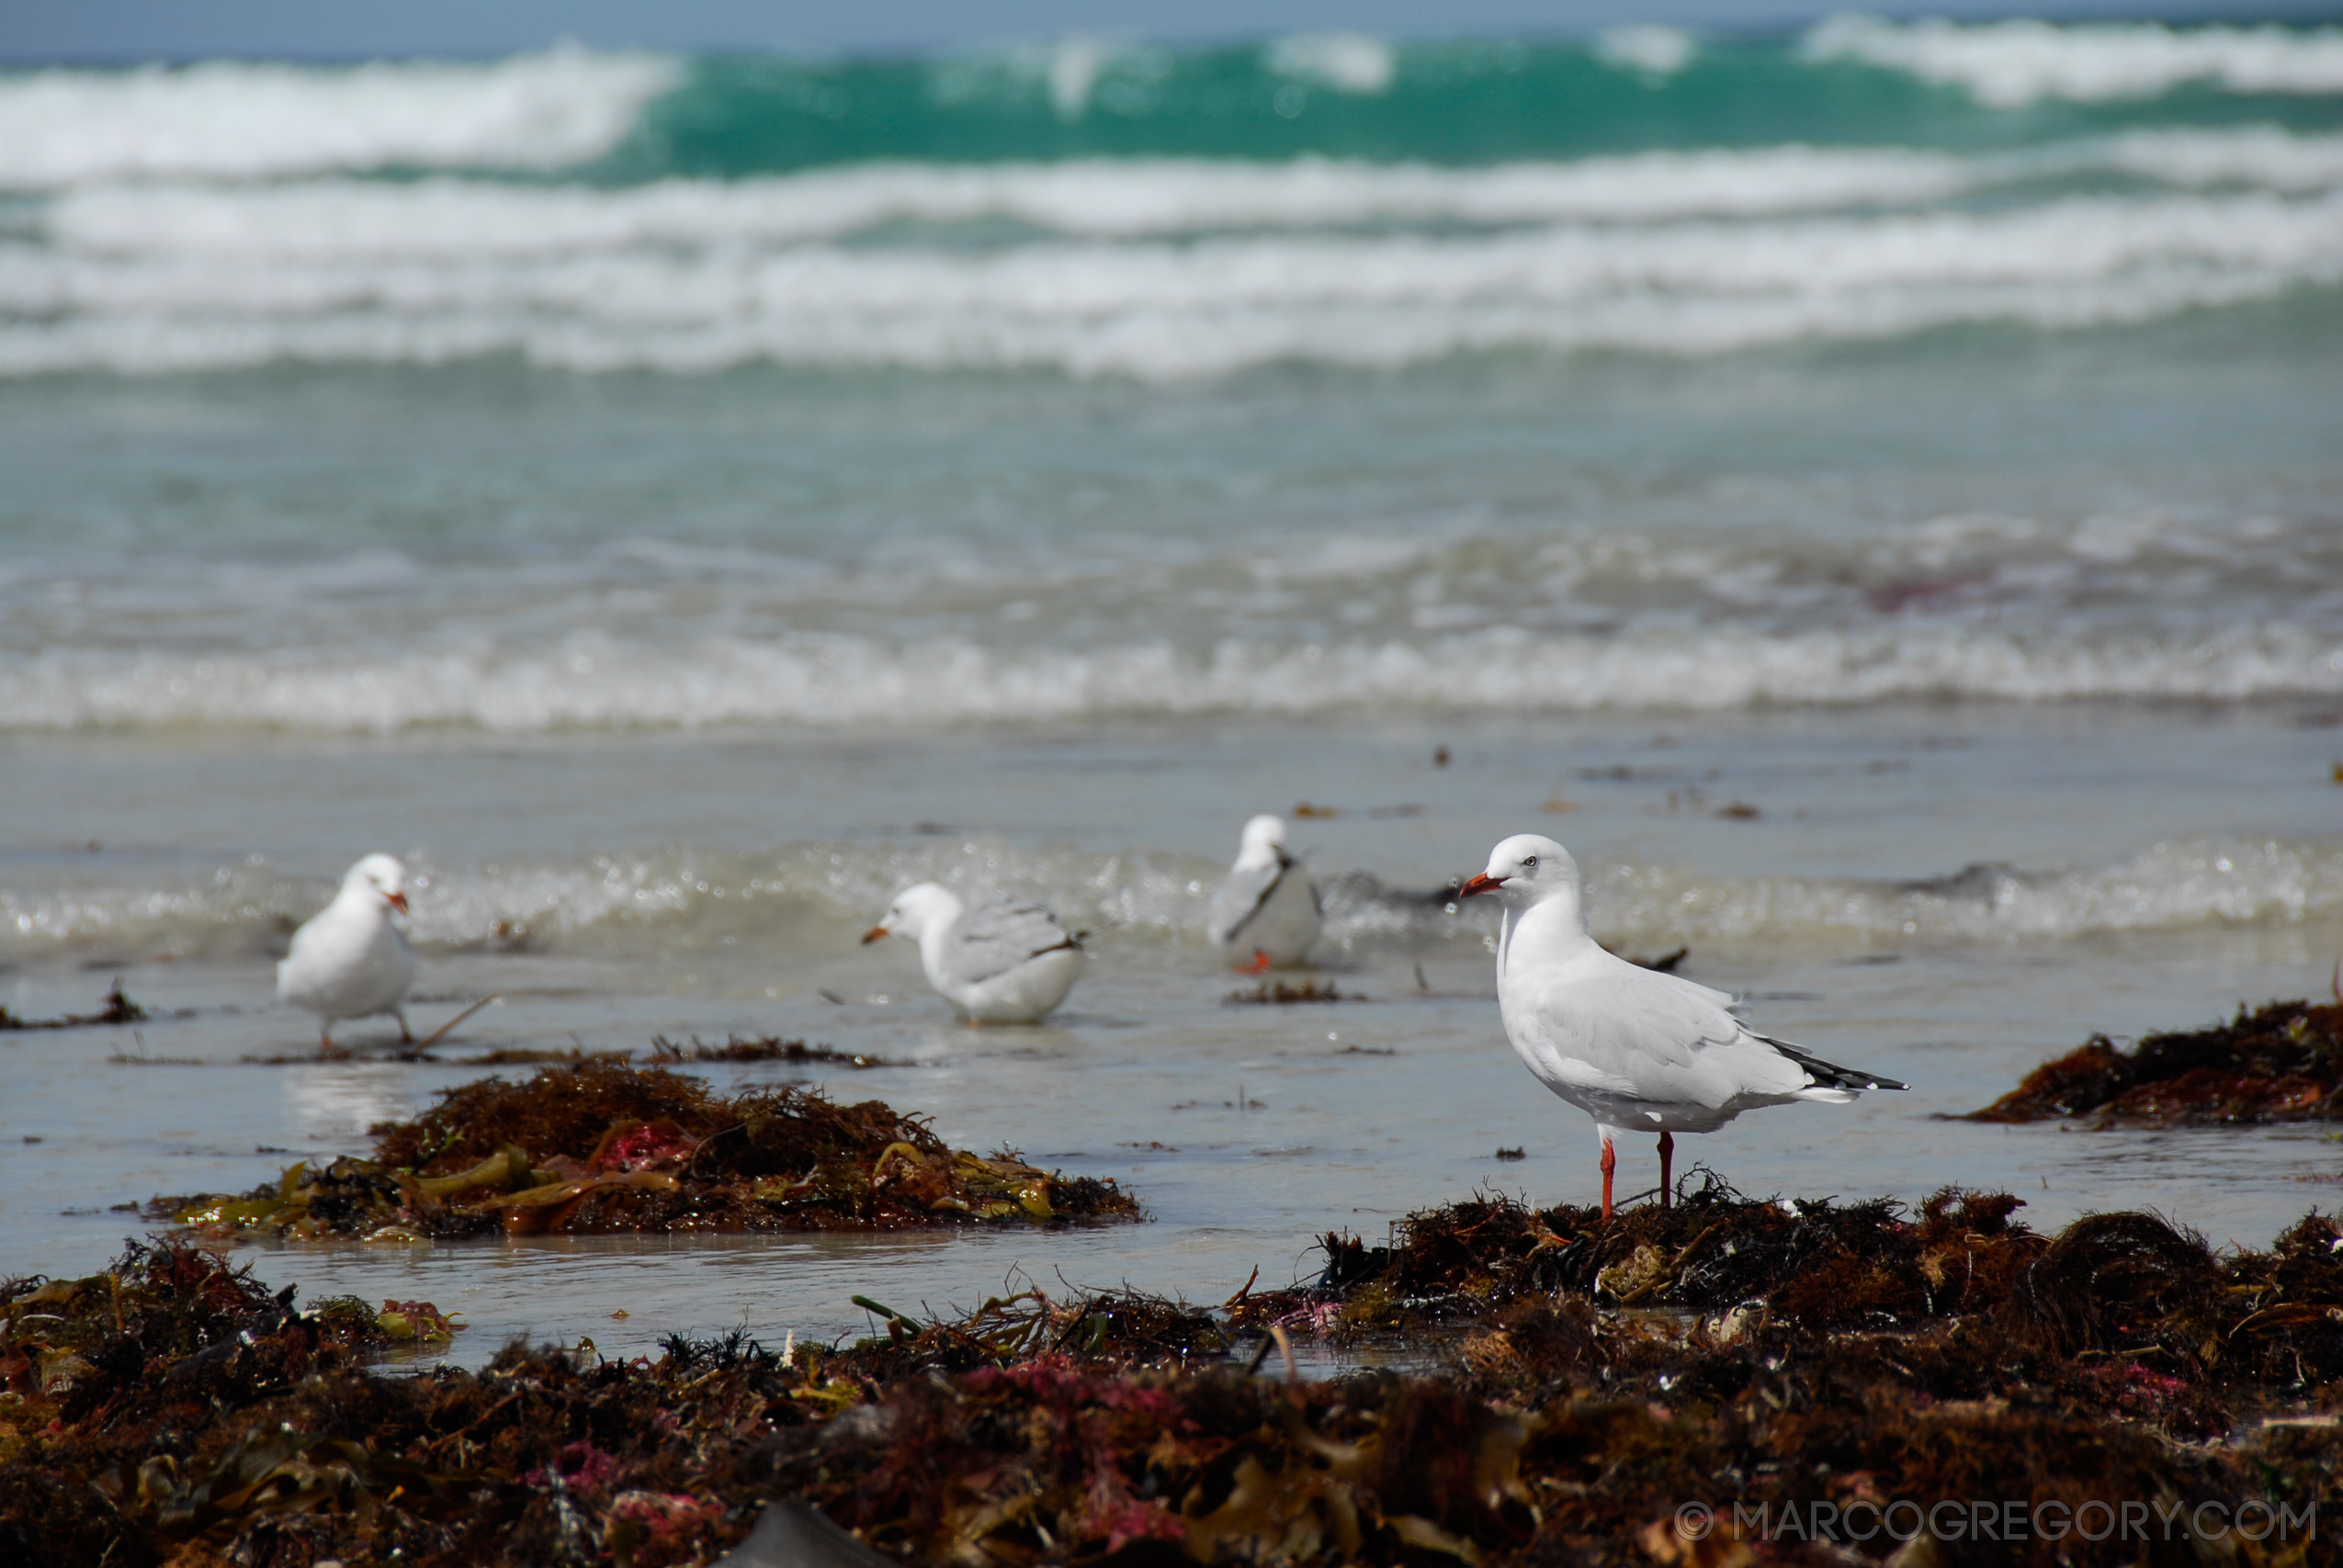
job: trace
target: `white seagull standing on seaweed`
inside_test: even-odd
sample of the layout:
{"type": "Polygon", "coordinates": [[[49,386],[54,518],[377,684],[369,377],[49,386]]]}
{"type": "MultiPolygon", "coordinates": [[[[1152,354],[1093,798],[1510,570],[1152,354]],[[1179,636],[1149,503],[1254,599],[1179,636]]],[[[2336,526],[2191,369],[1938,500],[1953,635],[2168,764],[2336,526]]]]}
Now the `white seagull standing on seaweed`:
{"type": "Polygon", "coordinates": [[[389,1013],[398,1021],[402,1044],[413,1040],[401,1005],[416,975],[416,961],[406,936],[391,919],[391,912],[406,913],[405,868],[397,858],[379,852],[367,855],[348,870],[333,902],[295,931],[287,957],[277,965],[279,998],[320,1016],[322,1057],[334,1052],[330,1030],[334,1021],[389,1013]]]}
{"type": "Polygon", "coordinates": [[[1590,937],[1584,914],[1580,870],[1560,842],[1525,833],[1496,844],[1485,871],[1460,885],[1461,897],[1496,893],[1504,908],[1496,961],[1500,1014],[1510,1042],[1535,1077],[1554,1093],[1594,1118],[1601,1140],[1602,1212],[1606,1220],[1613,1211],[1614,1139],[1631,1131],[1658,1132],[1661,1207],[1671,1202],[1673,1134],[1711,1132],[1749,1109],[1802,1100],[1845,1103],[1865,1089],[1906,1089],[1906,1083],[1828,1063],[1788,1043],[1753,1032],[1733,1013],[1731,996],[1669,974],[1648,970],[1608,953],[1590,937]]]}
{"type": "Polygon", "coordinates": [[[1000,895],[969,908],[951,890],[930,881],[900,892],[884,917],[861,938],[866,944],[897,933],[916,940],[929,984],[971,1023],[1032,1024],[1059,1005],[1082,971],[1086,958],[1079,933],[1070,934],[1041,904],[1000,895]]]}
{"type": "Polygon", "coordinates": [[[1275,815],[1254,816],[1243,829],[1238,857],[1213,894],[1207,911],[1207,934],[1212,942],[1228,953],[1233,966],[1251,973],[1302,965],[1320,931],[1323,919],[1320,897],[1299,861],[1285,850],[1286,823],[1275,815]]]}

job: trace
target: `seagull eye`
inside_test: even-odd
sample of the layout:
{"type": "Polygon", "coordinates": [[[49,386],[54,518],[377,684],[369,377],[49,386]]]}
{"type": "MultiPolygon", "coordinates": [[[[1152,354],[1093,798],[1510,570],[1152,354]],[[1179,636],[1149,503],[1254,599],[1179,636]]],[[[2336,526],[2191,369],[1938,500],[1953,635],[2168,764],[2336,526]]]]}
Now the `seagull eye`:
{"type": "Polygon", "coordinates": [[[1524,869],[1533,869],[1537,865],[1538,862],[1535,856],[1525,857],[1522,863],[1524,869]]]}

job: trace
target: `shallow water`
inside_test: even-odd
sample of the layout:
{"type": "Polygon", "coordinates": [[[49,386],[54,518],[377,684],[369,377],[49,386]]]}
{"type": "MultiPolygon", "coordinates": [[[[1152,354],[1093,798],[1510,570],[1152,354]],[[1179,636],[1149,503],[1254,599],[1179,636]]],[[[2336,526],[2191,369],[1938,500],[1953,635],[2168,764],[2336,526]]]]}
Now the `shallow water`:
{"type": "MultiPolygon", "coordinates": [[[[15,1086],[0,1143],[0,1246],[17,1268],[86,1269],[139,1223],[107,1206],[164,1192],[249,1188],[294,1159],[359,1148],[370,1121],[414,1112],[481,1047],[643,1047],[651,1037],[776,1032],[915,1064],[866,1071],[707,1066],[717,1082],[812,1081],[932,1115],[945,1138],[1127,1183],[1148,1204],[1151,1224],[1077,1231],[786,1241],[530,1241],[438,1247],[264,1249],[263,1275],[317,1292],[424,1296],[469,1314],[468,1357],[526,1331],[635,1352],[675,1330],[835,1336],[861,1324],[847,1297],[967,1306],[1005,1283],[1131,1285],[1206,1300],[1310,1271],[1309,1237],[1333,1227],[1376,1235],[1399,1214],[1489,1185],[1551,1201],[1592,1196],[1594,1144],[1584,1118],[1540,1092],[1503,1044],[1480,919],[1396,899],[1475,868],[1489,840],[1522,827],[1561,831],[1587,861],[1597,931],[1635,951],[1688,942],[1693,977],[1751,993],[1757,1017],[1821,1053],[1911,1080],[1912,1093],[1758,1113],[1685,1149],[1751,1193],[1922,1196],[1945,1182],[2009,1187],[2045,1226],[2096,1207],[2153,1205],[2226,1243],[2259,1244],[2328,1190],[2335,1145],[2318,1130],[2106,1134],[1947,1122],[2096,1030],[2122,1035],[2207,1019],[2235,1000],[2316,991],[2343,940],[2343,857],[2323,768],[2335,731],[2286,712],[1933,706],[1725,717],[1092,727],[1026,733],[280,740],[205,750],[114,737],[8,741],[7,764],[43,805],[11,818],[10,863],[112,913],[57,955],[14,968],[6,1005],[25,1015],[85,1009],[117,967],[141,1003],[191,1013],[126,1029],[0,1036],[15,1086]],[[137,922],[118,890],[168,883],[191,862],[233,867],[239,836],[268,825],[267,876],[291,907],[323,891],[353,795],[425,871],[414,923],[433,932],[415,1019],[426,1027],[491,989],[507,998],[441,1047],[444,1063],[306,1063],[307,1021],[268,1006],[270,921],[223,908],[137,922]],[[1090,975],[1048,1027],[978,1032],[950,1023],[905,949],[854,941],[895,880],[928,872],[1042,891],[1078,922],[1104,922],[1090,975]],[[1200,939],[1202,892],[1246,810],[1304,799],[1342,813],[1297,824],[1337,901],[1328,976],[1358,1002],[1237,1006],[1200,939]],[[582,867],[594,860],[653,869],[647,910],[615,909],[582,867]],[[486,950],[492,919],[533,922],[532,948],[486,950]],[[87,840],[130,818],[170,849],[87,840]],[[1755,820],[1714,816],[1726,799],[1758,806],[1755,820]]],[[[1628,1187],[1652,1179],[1649,1151],[1628,1150],[1628,1187]]],[[[344,1026],[354,1046],[388,1042],[381,1025],[344,1026]]]]}
{"type": "Polygon", "coordinates": [[[2335,30],[1840,24],[1765,39],[1632,29],[1579,43],[1290,39],[1187,51],[1081,43],[930,61],[686,60],[560,51],[504,61],[0,75],[0,1005],[25,1016],[89,1010],[114,975],[158,1016],[138,1029],[0,1034],[0,1269],[96,1268],[152,1194],[244,1188],[425,1105],[484,1046],[644,1048],[653,1037],[781,1032],[916,1064],[817,1080],[933,1115],[944,1136],[1129,1182],[1154,1216],[1138,1227],[795,1242],[582,1243],[267,1252],[267,1279],[461,1307],[470,1359],[524,1331],[640,1351],[672,1330],[832,1336],[861,1326],[848,1298],[968,1305],[1009,1280],[1135,1285],[1207,1300],[1309,1271],[1311,1238],[1499,1185],[1550,1202],[1595,1191],[1593,1138],[1512,1060],[1494,1017],[1484,911],[1430,899],[1511,831],[1556,831],[1585,861],[1598,933],[1742,991],[1771,1031],[1916,1085],[1848,1107],[1772,1110],[1686,1146],[1749,1193],[1921,1196],[1944,1182],[2010,1187],[2045,1226],[2096,1206],[2154,1204],[2220,1241],[2258,1245],[2330,1190],[2336,1147],[2313,1130],[2109,1134],[1954,1123],[2048,1054],[2328,986],[2343,918],[2343,45],[2335,30]],[[311,1032],[271,1002],[271,962],[353,858],[380,847],[411,862],[424,1027],[500,992],[432,1062],[301,1058],[311,1032]],[[900,886],[925,877],[1036,894],[1095,934],[1092,972],[1047,1029],[979,1032],[951,1025],[903,946],[854,941],[900,886]],[[1200,935],[1205,896],[1249,814],[1307,804],[1298,832],[1330,898],[1327,976],[1364,1001],[1277,1009],[1233,1005],[1200,935]]]}

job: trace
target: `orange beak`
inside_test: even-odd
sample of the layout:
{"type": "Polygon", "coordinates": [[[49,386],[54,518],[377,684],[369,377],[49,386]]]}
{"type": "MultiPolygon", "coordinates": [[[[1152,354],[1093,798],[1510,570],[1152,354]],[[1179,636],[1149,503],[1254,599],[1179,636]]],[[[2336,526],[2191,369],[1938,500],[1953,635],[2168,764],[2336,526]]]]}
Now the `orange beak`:
{"type": "Polygon", "coordinates": [[[882,926],[874,926],[860,938],[861,944],[866,945],[893,934],[887,928],[882,926]]]}
{"type": "Polygon", "coordinates": [[[1458,890],[1458,897],[1469,897],[1500,889],[1507,879],[1492,878],[1484,874],[1477,874],[1461,885],[1458,890]]]}
{"type": "Polygon", "coordinates": [[[403,891],[391,891],[385,895],[387,900],[391,907],[402,913],[408,912],[408,902],[403,891]]]}

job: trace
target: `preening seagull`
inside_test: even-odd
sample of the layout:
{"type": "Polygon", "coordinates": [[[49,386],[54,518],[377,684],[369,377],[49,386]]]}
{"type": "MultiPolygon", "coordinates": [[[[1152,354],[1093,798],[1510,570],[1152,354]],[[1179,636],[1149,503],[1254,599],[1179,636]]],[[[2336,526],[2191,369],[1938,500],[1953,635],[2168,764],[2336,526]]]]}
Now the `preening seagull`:
{"type": "Polygon", "coordinates": [[[406,936],[391,919],[392,911],[406,913],[405,869],[397,858],[379,852],[367,855],[348,870],[334,900],[294,932],[288,955],[277,965],[279,998],[320,1016],[322,1055],[332,1054],[331,1027],[335,1021],[389,1013],[398,1020],[402,1043],[413,1040],[400,1005],[415,977],[416,961],[406,936]]]}
{"type": "Polygon", "coordinates": [[[866,944],[897,933],[918,942],[923,968],[932,987],[971,1023],[1035,1023],[1060,1004],[1081,974],[1086,960],[1079,934],[1070,934],[1041,904],[999,895],[969,908],[951,890],[931,881],[900,892],[883,918],[861,939],[866,944]]]}
{"type": "Polygon", "coordinates": [[[1285,847],[1286,823],[1274,814],[1254,816],[1244,828],[1237,858],[1214,892],[1207,911],[1207,935],[1228,954],[1232,966],[1252,973],[1303,964],[1322,927],[1322,903],[1301,863],[1285,847]]]}
{"type": "Polygon", "coordinates": [[[1731,996],[1669,974],[1647,970],[1605,952],[1588,933],[1579,869],[1560,842],[1526,833],[1505,839],[1493,849],[1486,870],[1460,885],[1463,897],[1495,893],[1504,907],[1496,963],[1500,1014],[1510,1042],[1535,1077],[1553,1092],[1594,1118],[1600,1135],[1603,1216],[1612,1213],[1615,1138],[1631,1131],[1658,1132],[1663,1208],[1671,1201],[1673,1133],[1710,1133],[1749,1109],[1803,1100],[1845,1103],[1865,1089],[1906,1089],[1903,1082],[1824,1062],[1795,1045],[1750,1031],[1732,1010],[1731,996]]]}

